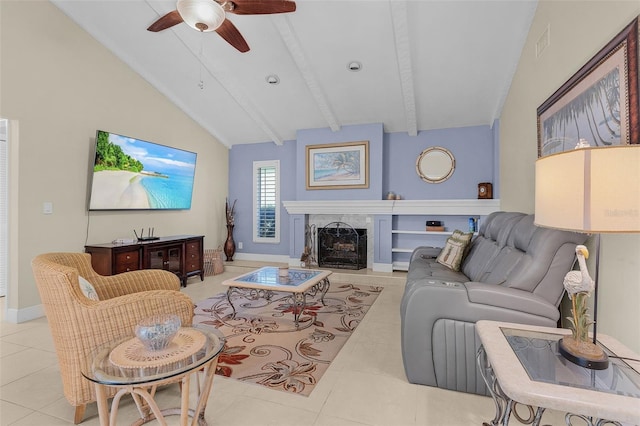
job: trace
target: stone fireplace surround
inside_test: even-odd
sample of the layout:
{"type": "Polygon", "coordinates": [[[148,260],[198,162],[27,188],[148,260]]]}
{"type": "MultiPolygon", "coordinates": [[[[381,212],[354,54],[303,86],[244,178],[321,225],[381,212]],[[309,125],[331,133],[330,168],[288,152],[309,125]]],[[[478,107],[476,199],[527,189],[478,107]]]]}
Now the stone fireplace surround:
{"type": "Polygon", "coordinates": [[[321,228],[329,223],[338,221],[347,223],[355,228],[367,228],[367,268],[375,271],[388,272],[393,271],[391,256],[392,217],[399,215],[424,215],[485,216],[500,209],[500,199],[481,200],[471,199],[469,200],[323,200],[301,201],[283,201],[284,206],[290,216],[291,237],[290,242],[290,265],[300,265],[299,257],[304,247],[305,235],[305,225],[315,224],[317,229],[321,228]],[[388,261],[386,256],[388,250],[388,261]]]}

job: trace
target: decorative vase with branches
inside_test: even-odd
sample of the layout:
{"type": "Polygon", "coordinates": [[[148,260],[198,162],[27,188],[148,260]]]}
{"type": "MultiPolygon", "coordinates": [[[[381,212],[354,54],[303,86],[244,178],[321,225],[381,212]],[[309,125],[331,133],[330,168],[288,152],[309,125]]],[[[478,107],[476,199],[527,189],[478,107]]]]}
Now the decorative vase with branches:
{"type": "Polygon", "coordinates": [[[225,199],[226,224],[227,230],[227,238],[225,242],[223,250],[226,256],[226,261],[233,261],[233,257],[236,249],[235,244],[233,237],[234,221],[236,200],[230,205],[228,199],[225,199]]]}

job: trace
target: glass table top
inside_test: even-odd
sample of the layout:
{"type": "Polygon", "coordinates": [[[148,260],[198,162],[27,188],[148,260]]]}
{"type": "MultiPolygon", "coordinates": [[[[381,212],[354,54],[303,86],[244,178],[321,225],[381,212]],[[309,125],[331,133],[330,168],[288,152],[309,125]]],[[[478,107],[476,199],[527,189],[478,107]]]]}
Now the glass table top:
{"type": "MultiPolygon", "coordinates": [[[[151,384],[156,381],[162,381],[199,368],[216,357],[222,351],[225,341],[224,335],[217,329],[207,326],[196,325],[192,327],[185,327],[181,329],[185,331],[187,335],[197,333],[198,345],[184,357],[168,357],[166,362],[162,360],[163,351],[159,351],[155,360],[150,356],[150,361],[140,362],[136,367],[137,359],[124,359],[132,365],[124,366],[118,363],[118,358],[113,358],[115,353],[131,352],[131,346],[126,344],[138,339],[132,336],[115,341],[98,348],[89,355],[87,366],[82,370],[82,375],[91,381],[102,384],[115,386],[145,384],[151,384]],[[121,351],[124,346],[125,352],[121,351]]],[[[146,352],[146,355],[155,355],[153,352],[146,352]]]]}
{"type": "Polygon", "coordinates": [[[278,267],[263,267],[253,272],[236,278],[231,281],[231,285],[235,282],[244,282],[255,283],[268,286],[282,286],[297,287],[320,275],[324,271],[316,270],[288,269],[288,272],[286,276],[281,276],[278,267]]]}
{"type": "Polygon", "coordinates": [[[559,353],[558,342],[563,336],[559,334],[547,333],[507,328],[500,328],[503,334],[529,376],[531,380],[622,395],[636,398],[640,398],[640,373],[632,368],[625,360],[619,357],[605,346],[599,343],[608,355],[610,363],[608,368],[604,370],[592,370],[577,365],[567,360],[559,353]]]}

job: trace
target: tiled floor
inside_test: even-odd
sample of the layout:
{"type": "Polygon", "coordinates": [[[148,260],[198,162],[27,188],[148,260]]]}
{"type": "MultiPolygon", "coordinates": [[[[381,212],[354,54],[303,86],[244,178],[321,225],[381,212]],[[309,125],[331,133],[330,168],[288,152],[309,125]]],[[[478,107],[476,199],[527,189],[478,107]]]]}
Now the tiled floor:
{"type": "MultiPolygon", "coordinates": [[[[399,307],[404,280],[401,272],[375,278],[365,271],[354,275],[334,275],[333,281],[381,284],[385,289],[309,397],[288,394],[216,376],[205,416],[210,425],[368,425],[479,425],[493,417],[494,407],[491,398],[409,384],[404,375],[400,347],[400,326],[399,307]]],[[[73,409],[64,398],[54,350],[46,319],[41,318],[21,324],[0,322],[0,425],[72,425],[73,409]]],[[[197,302],[223,290],[221,280],[241,274],[235,265],[219,276],[207,277],[203,283],[193,277],[184,291],[197,302]]],[[[156,398],[161,407],[178,406],[180,401],[177,385],[172,385],[158,392],[156,398]]],[[[129,397],[122,400],[117,424],[128,424],[136,419],[137,412],[129,397]]],[[[84,425],[99,425],[95,403],[87,407],[84,425]]],[[[556,413],[547,413],[544,420],[550,424],[563,424],[563,418],[556,413]]],[[[178,417],[169,417],[169,424],[177,424],[178,417]]],[[[4,319],[4,307],[0,312],[4,319]]]]}

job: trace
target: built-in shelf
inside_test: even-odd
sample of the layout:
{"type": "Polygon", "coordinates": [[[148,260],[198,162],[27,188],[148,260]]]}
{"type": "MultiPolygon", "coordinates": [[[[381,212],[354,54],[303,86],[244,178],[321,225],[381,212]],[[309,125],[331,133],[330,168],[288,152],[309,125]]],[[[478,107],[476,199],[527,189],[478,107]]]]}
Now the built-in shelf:
{"type": "Polygon", "coordinates": [[[412,253],[414,249],[408,248],[392,248],[392,252],[395,253],[412,253]]]}
{"type": "Polygon", "coordinates": [[[467,220],[470,217],[481,219],[484,215],[476,211],[466,214],[449,214],[433,215],[424,213],[409,215],[394,215],[393,228],[391,231],[393,237],[391,250],[393,270],[407,270],[411,253],[418,247],[422,246],[439,247],[443,247],[447,238],[452,235],[456,228],[466,233],[468,225],[467,220]],[[445,231],[428,231],[424,229],[424,219],[428,220],[432,218],[443,221],[447,224],[445,231]]]}
{"type": "MultiPolygon", "coordinates": [[[[392,234],[402,234],[423,235],[452,235],[454,231],[428,231],[406,230],[391,230],[392,234]]],[[[478,233],[474,233],[474,235],[476,234],[478,233]]]]}
{"type": "MultiPolygon", "coordinates": [[[[392,234],[405,235],[433,236],[449,236],[454,233],[451,231],[426,231],[404,230],[392,230],[392,234]]],[[[404,247],[396,246],[391,249],[392,253],[412,253],[417,246],[415,244],[410,247],[404,247]]],[[[395,261],[393,264],[393,270],[408,270],[408,262],[395,261]]],[[[430,240],[426,237],[423,245],[428,245],[430,240]]],[[[478,235],[475,232],[474,235],[478,235]]]]}

